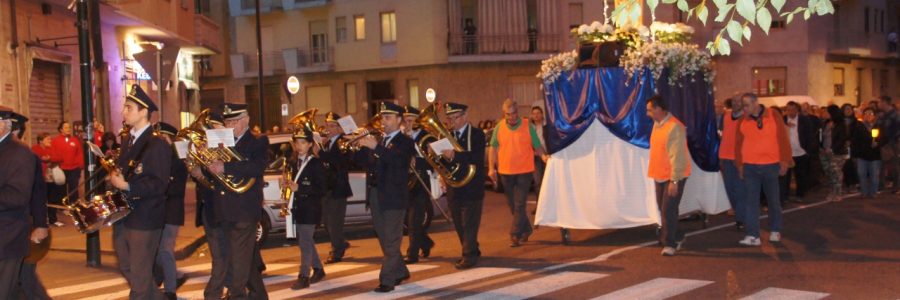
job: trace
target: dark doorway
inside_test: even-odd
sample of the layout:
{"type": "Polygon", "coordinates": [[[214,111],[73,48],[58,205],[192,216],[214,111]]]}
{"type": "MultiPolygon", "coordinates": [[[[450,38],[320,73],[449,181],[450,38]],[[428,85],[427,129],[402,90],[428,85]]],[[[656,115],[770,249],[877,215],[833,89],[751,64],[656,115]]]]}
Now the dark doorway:
{"type": "Polygon", "coordinates": [[[264,98],[265,96],[264,106],[265,124],[260,124],[259,119],[259,105],[257,85],[249,85],[245,86],[246,103],[248,104],[248,111],[250,118],[250,126],[259,125],[263,133],[269,130],[275,125],[281,125],[281,97],[282,89],[280,84],[274,83],[265,83],[264,98]]]}
{"type": "Polygon", "coordinates": [[[367,86],[369,106],[369,116],[374,116],[379,110],[379,104],[383,101],[394,101],[394,95],[392,87],[392,81],[387,81],[373,81],[367,82],[367,86]]]}

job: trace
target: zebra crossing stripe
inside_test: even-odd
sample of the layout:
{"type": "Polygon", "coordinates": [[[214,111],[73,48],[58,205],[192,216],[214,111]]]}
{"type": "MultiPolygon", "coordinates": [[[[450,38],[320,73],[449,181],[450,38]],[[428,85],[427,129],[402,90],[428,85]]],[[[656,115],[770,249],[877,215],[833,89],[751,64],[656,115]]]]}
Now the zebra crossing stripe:
{"type": "MultiPolygon", "coordinates": [[[[81,300],[95,300],[116,299],[125,298],[129,296],[130,290],[126,289],[127,290],[122,290],[111,293],[103,294],[85,298],[81,298],[81,300]]],[[[295,264],[267,264],[267,270],[274,271],[295,267],[298,266],[295,264]]],[[[205,282],[209,280],[209,276],[204,276],[202,277],[198,277],[198,279],[205,278],[205,282]]]]}
{"type": "Polygon", "coordinates": [[[358,299],[362,300],[369,299],[393,299],[422,294],[432,291],[448,287],[503,274],[509,273],[518,270],[510,268],[495,268],[486,267],[482,268],[477,268],[428,279],[416,282],[411,282],[397,286],[395,290],[389,293],[376,293],[374,292],[364,293],[344,298],[342,300],[353,300],[358,299]]]}
{"type": "Polygon", "coordinates": [[[819,300],[830,295],[827,293],[821,293],[787,289],[770,287],[748,296],[741,298],[741,300],[773,299],[786,300],[819,300]]]}
{"type": "Polygon", "coordinates": [[[463,298],[466,300],[487,300],[510,299],[521,299],[530,298],[549,293],[576,285],[608,276],[608,274],[581,272],[560,272],[512,285],[463,298]]]}
{"type": "MultiPolygon", "coordinates": [[[[288,288],[268,293],[270,299],[294,299],[301,296],[339,288],[353,285],[369,281],[377,280],[380,270],[375,270],[368,272],[325,280],[312,285],[308,288],[295,291],[288,288]]],[[[411,273],[431,269],[439,267],[434,265],[423,265],[415,264],[407,266],[411,273]]]]}
{"type": "Polygon", "coordinates": [[[635,285],[592,299],[593,300],[633,299],[652,300],[670,298],[687,292],[713,283],[712,281],[666,278],[657,278],[652,280],[635,285]]]}
{"type": "MultiPolygon", "coordinates": [[[[48,290],[48,295],[52,297],[57,297],[91,290],[115,286],[121,284],[127,284],[127,282],[124,278],[119,277],[112,279],[104,280],[87,283],[55,288],[48,290]]],[[[179,271],[183,273],[192,273],[210,269],[212,264],[206,263],[204,264],[200,264],[179,268],[179,271]]]]}
{"type": "MultiPolygon", "coordinates": [[[[361,268],[367,265],[363,264],[341,263],[343,264],[335,264],[325,265],[324,267],[326,274],[336,273],[361,268]]],[[[264,284],[268,285],[281,284],[279,283],[289,282],[297,279],[298,273],[296,272],[290,274],[270,276],[263,279],[264,284]]],[[[188,299],[203,299],[203,289],[184,293],[179,293],[179,298],[188,299]]]]}

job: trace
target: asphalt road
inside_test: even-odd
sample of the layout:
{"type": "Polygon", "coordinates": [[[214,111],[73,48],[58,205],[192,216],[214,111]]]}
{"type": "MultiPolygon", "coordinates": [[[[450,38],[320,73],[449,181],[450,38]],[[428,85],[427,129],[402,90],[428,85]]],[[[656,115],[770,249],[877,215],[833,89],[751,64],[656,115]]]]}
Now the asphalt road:
{"type": "MultiPolygon", "coordinates": [[[[376,285],[381,252],[369,226],[355,226],[347,229],[352,245],[344,262],[326,266],[327,278],[306,290],[294,291],[289,290],[298,270],[299,249],[281,235],[269,237],[262,254],[268,266],[266,281],[270,299],[318,298],[410,298],[520,299],[525,298],[567,299],[737,299],[900,299],[900,200],[900,195],[880,195],[875,201],[851,197],[839,202],[821,202],[825,197],[809,197],[804,204],[789,204],[785,216],[782,243],[774,244],[767,241],[768,233],[763,219],[763,246],[750,248],[736,245],[743,234],[735,230],[729,215],[711,216],[708,229],[699,221],[683,221],[679,225],[690,233],[684,250],[674,257],[662,257],[656,244],[654,226],[620,230],[572,230],[570,246],[561,245],[559,229],[542,227],[521,247],[510,249],[507,231],[511,218],[502,195],[489,192],[485,202],[480,238],[483,255],[478,268],[462,271],[452,268],[460,253],[458,240],[449,223],[438,219],[431,227],[432,237],[437,243],[431,257],[411,266],[412,278],[392,293],[381,295],[369,293],[376,285]]],[[[127,296],[127,286],[114,268],[115,258],[109,251],[104,251],[104,268],[84,268],[84,254],[71,239],[69,248],[55,247],[37,269],[54,299],[119,299],[127,296]]],[[[192,279],[179,290],[179,296],[188,299],[201,299],[210,259],[199,251],[177,263],[192,279]]],[[[328,247],[320,234],[318,248],[320,256],[327,257],[328,247]]]]}

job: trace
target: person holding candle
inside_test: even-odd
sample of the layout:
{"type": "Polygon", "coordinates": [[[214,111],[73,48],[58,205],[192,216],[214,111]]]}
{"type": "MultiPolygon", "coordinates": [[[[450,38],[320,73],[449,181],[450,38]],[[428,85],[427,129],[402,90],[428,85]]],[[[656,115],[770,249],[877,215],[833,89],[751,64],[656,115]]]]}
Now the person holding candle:
{"type": "Polygon", "coordinates": [[[873,199],[878,189],[881,164],[881,149],[880,129],[875,125],[876,118],[876,114],[874,110],[870,108],[866,108],[863,113],[863,122],[854,124],[856,125],[852,128],[851,152],[851,156],[856,162],[860,185],[860,196],[864,199],[873,199]]]}

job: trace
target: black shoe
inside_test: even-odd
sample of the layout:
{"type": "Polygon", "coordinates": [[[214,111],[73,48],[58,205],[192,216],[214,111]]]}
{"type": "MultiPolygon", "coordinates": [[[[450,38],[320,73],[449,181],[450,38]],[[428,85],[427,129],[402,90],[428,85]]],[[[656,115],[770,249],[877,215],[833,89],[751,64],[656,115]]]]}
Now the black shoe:
{"type": "Polygon", "coordinates": [[[529,238],[532,233],[533,232],[528,232],[524,234],[519,238],[520,242],[520,243],[524,243],[528,241],[529,238]]]}
{"type": "Polygon", "coordinates": [[[325,264],[330,264],[337,263],[342,261],[342,256],[337,256],[331,255],[333,256],[329,256],[328,258],[325,262],[325,264]]]}
{"type": "Polygon", "coordinates": [[[512,236],[510,237],[511,243],[509,246],[510,247],[519,247],[521,244],[518,237],[512,236]]]}
{"type": "Polygon", "coordinates": [[[467,259],[464,259],[456,264],[455,263],[455,268],[460,270],[467,269],[474,267],[477,263],[476,261],[467,259]]]}
{"type": "Polygon", "coordinates": [[[402,282],[407,280],[410,279],[410,275],[408,274],[400,278],[398,278],[395,282],[395,286],[398,285],[400,285],[402,282]]]}
{"type": "Polygon", "coordinates": [[[175,293],[168,293],[168,292],[164,294],[166,299],[169,300],[177,300],[177,297],[175,293]]]}
{"type": "Polygon", "coordinates": [[[404,263],[407,264],[414,264],[418,262],[419,260],[417,257],[409,256],[408,257],[404,259],[404,263]]]}
{"type": "Polygon", "coordinates": [[[313,273],[309,280],[309,283],[316,283],[322,280],[326,275],[326,274],[322,268],[313,268],[313,273]]]}
{"type": "Polygon", "coordinates": [[[183,284],[184,285],[189,278],[190,277],[186,274],[183,274],[182,277],[176,279],[176,289],[180,288],[183,284]]]}
{"type": "Polygon", "coordinates": [[[431,251],[431,249],[435,246],[435,242],[434,241],[430,241],[430,243],[426,246],[421,248],[422,256],[424,258],[429,258],[431,251]]]}
{"type": "Polygon", "coordinates": [[[390,292],[394,290],[394,286],[380,285],[378,287],[374,289],[374,292],[381,293],[385,293],[390,292]]]}
{"type": "Polygon", "coordinates": [[[298,290],[302,289],[307,288],[310,286],[310,279],[307,277],[299,277],[297,281],[291,286],[291,290],[298,290]]]}

